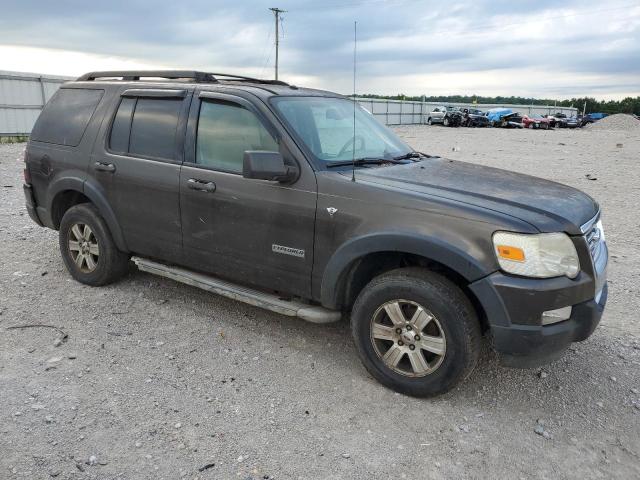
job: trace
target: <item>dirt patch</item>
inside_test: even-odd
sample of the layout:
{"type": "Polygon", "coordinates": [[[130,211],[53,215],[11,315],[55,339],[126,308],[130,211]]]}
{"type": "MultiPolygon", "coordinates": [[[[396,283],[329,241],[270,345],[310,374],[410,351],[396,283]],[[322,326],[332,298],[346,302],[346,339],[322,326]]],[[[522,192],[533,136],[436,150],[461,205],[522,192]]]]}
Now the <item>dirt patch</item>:
{"type": "Polygon", "coordinates": [[[613,114],[586,126],[587,130],[606,130],[623,131],[640,134],[640,121],[632,115],[626,114],[613,114]]]}
{"type": "Polygon", "coordinates": [[[573,345],[564,358],[540,370],[514,370],[501,367],[487,350],[473,375],[457,389],[431,401],[405,397],[379,386],[358,363],[347,324],[314,325],[247,306],[183,285],[132,270],[123,281],[105,288],[90,288],[74,282],[65,271],[57,249],[57,233],[37,227],[26,215],[21,186],[21,145],[0,145],[0,457],[0,479],[255,479],[520,478],[525,479],[640,478],[640,289],[640,224],[640,144],[637,137],[596,131],[517,131],[431,127],[402,127],[397,130],[418,150],[547,177],[581,188],[600,200],[611,251],[609,304],[599,328],[588,341],[573,345]],[[25,324],[51,325],[62,329],[42,328],[6,329],[25,324]]]}

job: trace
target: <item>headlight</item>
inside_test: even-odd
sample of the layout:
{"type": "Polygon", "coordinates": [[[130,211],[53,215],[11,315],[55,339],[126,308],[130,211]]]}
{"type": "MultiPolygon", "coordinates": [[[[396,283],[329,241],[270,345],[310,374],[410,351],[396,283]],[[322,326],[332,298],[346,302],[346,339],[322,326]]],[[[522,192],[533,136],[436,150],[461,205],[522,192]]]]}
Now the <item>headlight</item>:
{"type": "Polygon", "coordinates": [[[574,245],[569,236],[563,233],[522,234],[507,232],[495,232],[493,236],[494,249],[501,269],[509,273],[528,277],[545,278],[556,277],[565,275],[569,278],[575,278],[580,270],[579,259],[574,245]]]}

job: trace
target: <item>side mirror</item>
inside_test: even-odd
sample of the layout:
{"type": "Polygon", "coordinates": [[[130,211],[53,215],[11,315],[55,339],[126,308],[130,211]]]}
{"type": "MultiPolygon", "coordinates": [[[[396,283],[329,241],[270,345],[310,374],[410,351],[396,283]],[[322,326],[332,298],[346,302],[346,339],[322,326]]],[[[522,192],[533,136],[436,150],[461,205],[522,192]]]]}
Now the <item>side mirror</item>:
{"type": "Polygon", "coordinates": [[[263,151],[245,151],[243,159],[243,178],[285,182],[295,179],[298,170],[294,167],[285,165],[283,157],[279,152],[263,151]]]}

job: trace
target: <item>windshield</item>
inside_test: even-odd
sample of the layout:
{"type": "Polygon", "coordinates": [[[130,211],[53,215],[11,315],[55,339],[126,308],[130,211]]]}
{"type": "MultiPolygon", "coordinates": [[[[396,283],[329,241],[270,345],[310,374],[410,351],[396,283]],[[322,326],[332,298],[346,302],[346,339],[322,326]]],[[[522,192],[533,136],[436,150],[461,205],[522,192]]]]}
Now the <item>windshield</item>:
{"type": "Polygon", "coordinates": [[[355,137],[354,133],[354,104],[352,100],[340,98],[320,97],[275,97],[273,103],[277,111],[291,127],[317,159],[327,163],[362,158],[372,158],[389,159],[414,151],[390,130],[381,124],[366,110],[356,103],[355,114],[355,137]]]}

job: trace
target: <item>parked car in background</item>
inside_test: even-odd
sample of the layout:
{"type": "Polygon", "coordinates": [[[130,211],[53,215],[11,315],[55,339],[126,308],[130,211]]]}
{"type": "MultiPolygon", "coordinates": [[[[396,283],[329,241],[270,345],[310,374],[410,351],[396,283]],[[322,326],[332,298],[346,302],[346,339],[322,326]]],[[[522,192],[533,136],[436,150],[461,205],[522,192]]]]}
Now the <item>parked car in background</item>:
{"type": "Polygon", "coordinates": [[[507,108],[495,108],[487,111],[486,116],[491,126],[505,128],[523,128],[522,119],[519,113],[515,112],[511,109],[507,108]]]}
{"type": "Polygon", "coordinates": [[[564,126],[566,128],[577,128],[582,126],[581,122],[579,121],[577,117],[568,117],[565,119],[564,126]]]}
{"type": "Polygon", "coordinates": [[[557,113],[551,115],[547,115],[546,118],[548,118],[552,127],[561,128],[567,128],[569,121],[567,115],[558,111],[557,113]]]}
{"type": "Polygon", "coordinates": [[[606,113],[591,113],[584,116],[590,120],[590,123],[600,120],[608,116],[608,114],[606,113]]]}
{"type": "Polygon", "coordinates": [[[524,115],[522,118],[522,123],[524,128],[539,129],[545,129],[545,130],[550,128],[550,122],[548,118],[546,118],[539,114],[531,114],[529,115],[524,115]]]}
{"type": "Polygon", "coordinates": [[[462,108],[461,111],[463,115],[462,126],[471,127],[489,127],[489,120],[481,110],[470,108],[462,108]]]}
{"type": "Polygon", "coordinates": [[[446,106],[438,106],[428,114],[427,123],[430,125],[440,123],[446,126],[458,127],[462,124],[463,114],[456,107],[446,106]]]}

